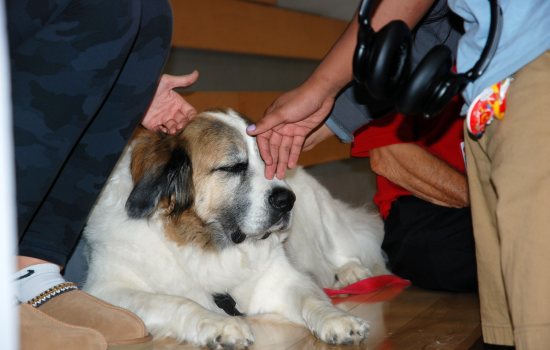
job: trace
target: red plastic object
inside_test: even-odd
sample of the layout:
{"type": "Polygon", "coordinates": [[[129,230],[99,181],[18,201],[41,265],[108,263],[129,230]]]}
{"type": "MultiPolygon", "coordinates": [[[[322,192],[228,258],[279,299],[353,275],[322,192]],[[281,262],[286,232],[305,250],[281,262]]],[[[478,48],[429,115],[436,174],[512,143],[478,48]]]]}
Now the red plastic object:
{"type": "Polygon", "coordinates": [[[381,275],[362,280],[347,286],[339,290],[327,289],[323,289],[328,296],[333,296],[343,294],[363,294],[372,292],[380,290],[389,285],[398,284],[410,285],[411,282],[394,275],[381,275]]]}

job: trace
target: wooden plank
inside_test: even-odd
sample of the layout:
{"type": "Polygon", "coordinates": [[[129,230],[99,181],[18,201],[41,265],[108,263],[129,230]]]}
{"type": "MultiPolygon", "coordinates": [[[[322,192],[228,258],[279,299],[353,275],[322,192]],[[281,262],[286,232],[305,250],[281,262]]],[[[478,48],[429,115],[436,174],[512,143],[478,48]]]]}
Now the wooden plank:
{"type": "MultiPolygon", "coordinates": [[[[483,337],[482,336],[467,350],[486,350],[489,348],[487,347],[486,347],[483,341],[483,337]]],[[[496,349],[499,347],[497,346],[493,347],[490,348],[492,349],[496,349]]],[[[500,347],[501,349],[508,348],[503,346],[504,347],[500,347]]],[[[461,349],[456,349],[459,350],[463,350],[461,349]]],[[[510,346],[509,348],[511,348],[510,346]]]]}
{"type": "Polygon", "coordinates": [[[361,303],[365,303],[374,298],[379,294],[386,292],[383,290],[380,290],[372,292],[363,294],[343,296],[335,296],[330,298],[334,306],[336,306],[341,309],[349,312],[352,309],[356,307],[361,303]]]}
{"type": "Polygon", "coordinates": [[[224,106],[229,107],[234,109],[238,109],[238,96],[237,92],[183,92],[185,93],[180,92],[180,95],[194,107],[199,113],[207,109],[212,108],[224,106]]]}
{"type": "MultiPolygon", "coordinates": [[[[199,92],[183,93],[179,93],[200,112],[210,108],[225,106],[236,110],[254,121],[258,120],[264,115],[266,108],[277,98],[284,92],[199,92]]],[[[317,145],[314,149],[302,153],[299,158],[298,164],[305,166],[313,165],[338,160],[350,158],[351,144],[344,144],[336,137],[332,137],[317,145]]]]}
{"type": "Polygon", "coordinates": [[[291,323],[287,320],[282,320],[282,317],[264,316],[260,316],[246,319],[255,335],[255,340],[254,345],[249,349],[253,350],[260,349],[264,350],[271,349],[285,349],[300,341],[312,333],[307,328],[291,323]]]}
{"type": "Polygon", "coordinates": [[[313,149],[300,154],[298,162],[299,165],[307,166],[350,158],[351,148],[351,144],[344,144],[335,136],[327,139],[320,143],[313,149]]]}
{"type": "Polygon", "coordinates": [[[277,0],[240,0],[243,1],[255,2],[269,5],[277,5],[277,0]]]}
{"type": "Polygon", "coordinates": [[[238,105],[236,110],[252,119],[254,121],[261,119],[264,115],[268,107],[273,103],[275,99],[282,95],[285,92],[238,92],[238,105]]]}
{"type": "MultiPolygon", "coordinates": [[[[393,334],[431,306],[441,298],[444,293],[427,291],[413,286],[404,290],[399,286],[390,286],[366,301],[358,304],[350,310],[351,313],[364,319],[370,323],[370,335],[357,347],[353,349],[375,349],[393,334]]],[[[298,343],[288,349],[290,350],[313,349],[321,349],[334,350],[338,348],[325,344],[312,335],[309,335],[298,343]]],[[[386,348],[396,350],[408,350],[407,346],[402,348],[386,348]]]]}
{"type": "Polygon", "coordinates": [[[479,301],[477,294],[465,294],[449,293],[443,296],[432,305],[394,334],[387,340],[381,344],[380,349],[406,349],[411,350],[432,348],[446,350],[444,349],[455,350],[460,346],[480,324],[479,301]]]}
{"type": "Polygon", "coordinates": [[[456,348],[456,350],[474,350],[479,349],[483,350],[483,340],[482,335],[481,324],[479,324],[465,340],[461,343],[459,347],[456,348]]]}
{"type": "Polygon", "coordinates": [[[201,49],[262,55],[321,60],[345,30],[347,22],[288,10],[245,1],[231,0],[171,0],[175,19],[172,46],[201,49]]]}

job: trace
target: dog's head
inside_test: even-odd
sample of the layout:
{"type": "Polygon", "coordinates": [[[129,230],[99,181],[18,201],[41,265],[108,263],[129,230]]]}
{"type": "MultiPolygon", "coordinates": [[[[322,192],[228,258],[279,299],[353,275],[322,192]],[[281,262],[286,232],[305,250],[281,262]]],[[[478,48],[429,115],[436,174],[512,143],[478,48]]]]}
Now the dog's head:
{"type": "Polygon", "coordinates": [[[134,183],[134,187],[126,203],[126,211],[131,218],[145,218],[157,214],[163,219],[167,237],[179,244],[199,244],[205,249],[218,249],[228,245],[241,243],[246,239],[264,239],[272,232],[289,228],[295,196],[284,182],[276,179],[268,181],[264,176],[264,164],[260,157],[255,138],[248,136],[244,130],[251,122],[231,109],[217,109],[204,112],[195,117],[183,130],[173,135],[153,133],[143,128],[138,129],[134,137],[134,146],[132,153],[131,171],[134,183]]]}

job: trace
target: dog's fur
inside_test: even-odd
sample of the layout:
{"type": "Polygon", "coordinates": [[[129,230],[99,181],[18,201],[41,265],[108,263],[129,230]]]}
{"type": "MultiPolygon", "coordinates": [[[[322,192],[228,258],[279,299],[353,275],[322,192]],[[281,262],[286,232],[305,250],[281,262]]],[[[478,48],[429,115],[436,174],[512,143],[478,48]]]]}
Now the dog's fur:
{"type": "Polygon", "coordinates": [[[229,294],[236,302],[236,309],[245,315],[278,314],[293,322],[308,327],[319,339],[332,344],[352,344],[361,342],[369,331],[365,321],[333,306],[320,287],[339,288],[370,276],[387,273],[381,251],[382,223],[377,214],[369,214],[362,209],[354,209],[332,198],[327,190],[301,168],[289,172],[284,181],[264,179],[264,168],[255,139],[246,135],[245,130],[250,122],[230,109],[217,109],[204,112],[193,119],[186,128],[174,135],[160,135],[140,128],[110,178],[92,213],[85,230],[90,264],[85,290],[96,296],[134,312],[143,320],[155,338],[170,337],[213,348],[245,348],[253,343],[253,334],[243,317],[230,317],[214,303],[213,295],[229,294]],[[281,193],[282,208],[272,202],[276,193],[281,193]],[[294,199],[289,185],[297,196],[291,212],[294,199]]]}

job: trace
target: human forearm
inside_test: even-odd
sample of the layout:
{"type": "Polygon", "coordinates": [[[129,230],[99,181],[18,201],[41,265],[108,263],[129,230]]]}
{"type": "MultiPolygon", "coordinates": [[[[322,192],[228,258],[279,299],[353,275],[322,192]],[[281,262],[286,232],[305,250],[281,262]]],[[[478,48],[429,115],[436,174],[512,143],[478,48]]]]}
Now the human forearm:
{"type": "MultiPolygon", "coordinates": [[[[311,76],[299,87],[280,96],[267,110],[265,116],[256,123],[247,128],[248,135],[256,136],[260,154],[266,165],[265,176],[270,180],[276,172],[278,179],[283,178],[286,167],[291,168],[296,164],[306,136],[319,126],[330,112],[334,104],[334,100],[338,92],[353,79],[352,59],[356,44],[359,25],[356,15],[344,33],[311,76]]],[[[412,0],[403,5],[400,0],[385,0],[382,4],[378,7],[373,18],[373,29],[378,29],[383,25],[394,19],[402,19],[411,27],[415,26],[430,7],[434,0],[412,0]]]]}
{"type": "Polygon", "coordinates": [[[324,89],[329,95],[334,96],[347,84],[353,80],[352,62],[354,50],[357,43],[357,35],[359,27],[358,19],[356,14],[341,37],[335,44],[319,65],[304,84],[313,84],[324,87],[324,89]]]}
{"type": "Polygon", "coordinates": [[[406,143],[386,146],[371,150],[370,154],[371,167],[373,171],[405,189],[418,197],[438,205],[459,208],[469,206],[468,186],[466,176],[453,168],[421,147],[415,144],[406,143]]]}
{"type": "MultiPolygon", "coordinates": [[[[357,37],[359,26],[357,12],[354,17],[343,34],[307,81],[306,84],[319,84],[323,86],[327,92],[333,97],[348,83],[353,79],[353,72],[351,63],[357,42],[357,37]]],[[[402,20],[411,28],[415,27],[434,2],[434,0],[424,0],[408,1],[404,2],[399,0],[382,0],[375,9],[372,19],[372,28],[377,31],[388,23],[394,20],[402,20]]]]}

